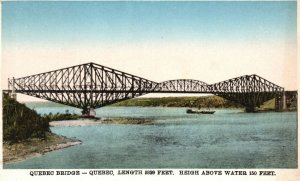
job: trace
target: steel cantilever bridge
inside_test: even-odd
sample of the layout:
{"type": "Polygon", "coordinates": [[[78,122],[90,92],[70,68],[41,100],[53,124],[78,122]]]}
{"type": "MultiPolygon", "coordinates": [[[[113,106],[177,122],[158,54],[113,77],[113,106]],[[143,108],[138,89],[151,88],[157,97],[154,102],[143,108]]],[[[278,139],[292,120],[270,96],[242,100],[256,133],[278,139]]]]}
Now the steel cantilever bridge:
{"type": "Polygon", "coordinates": [[[143,95],[149,93],[210,93],[238,103],[244,106],[247,111],[253,111],[264,102],[273,98],[282,96],[285,89],[257,75],[246,75],[234,78],[224,81],[212,84],[208,84],[204,82],[196,80],[184,79],[164,81],[159,83],[110,68],[94,63],[87,63],[33,75],[20,78],[9,79],[9,88],[12,94],[20,93],[55,102],[83,109],[83,114],[89,115],[90,109],[95,109],[121,101],[143,95]]]}

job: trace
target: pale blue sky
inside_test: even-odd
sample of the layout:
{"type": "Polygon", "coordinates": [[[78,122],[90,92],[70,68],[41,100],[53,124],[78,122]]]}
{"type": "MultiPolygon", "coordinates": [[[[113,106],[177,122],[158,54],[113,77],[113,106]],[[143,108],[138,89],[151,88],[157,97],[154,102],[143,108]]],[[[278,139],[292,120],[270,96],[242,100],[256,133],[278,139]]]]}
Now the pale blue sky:
{"type": "Polygon", "coordinates": [[[296,2],[3,2],[3,43],[42,43],[57,44],[61,42],[67,43],[86,42],[97,42],[132,43],[148,41],[199,41],[242,41],[256,39],[263,39],[267,40],[296,42],[296,2]]]}
{"type": "Polygon", "coordinates": [[[20,77],[48,71],[82,63],[93,62],[159,82],[174,79],[179,79],[183,78],[200,80],[208,83],[212,83],[247,74],[257,74],[292,91],[297,88],[297,42],[296,38],[297,26],[297,1],[271,1],[237,2],[233,1],[225,2],[55,2],[24,2],[2,2],[2,86],[7,88],[7,78],[20,77]]]}

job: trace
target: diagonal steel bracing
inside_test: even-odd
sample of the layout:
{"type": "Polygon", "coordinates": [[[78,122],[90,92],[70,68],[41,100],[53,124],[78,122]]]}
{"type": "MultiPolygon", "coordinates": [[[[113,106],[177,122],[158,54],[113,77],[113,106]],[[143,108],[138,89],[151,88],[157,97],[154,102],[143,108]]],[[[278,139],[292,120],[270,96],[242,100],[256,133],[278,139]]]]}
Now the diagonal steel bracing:
{"type": "Polygon", "coordinates": [[[208,84],[202,81],[186,79],[172,80],[159,83],[107,67],[93,63],[87,63],[52,71],[10,80],[8,85],[13,88],[15,92],[24,94],[67,105],[83,109],[84,112],[91,108],[95,109],[101,107],[117,102],[150,93],[211,93],[241,104],[245,106],[250,111],[264,102],[277,96],[281,96],[284,90],[283,88],[257,75],[246,75],[213,84],[208,84]]]}
{"type": "Polygon", "coordinates": [[[284,90],[283,88],[257,75],[253,74],[254,75],[248,75],[242,76],[224,81],[210,85],[212,93],[219,96],[224,98],[238,103],[244,106],[250,111],[254,111],[255,107],[259,107],[262,103],[273,98],[283,95],[284,90]]]}
{"type": "Polygon", "coordinates": [[[14,87],[17,92],[63,104],[84,109],[93,108],[97,108],[127,99],[128,99],[145,94],[152,90],[157,84],[157,83],[143,78],[122,72],[117,70],[93,63],[87,63],[62,69],[20,78],[14,79],[14,87]]]}

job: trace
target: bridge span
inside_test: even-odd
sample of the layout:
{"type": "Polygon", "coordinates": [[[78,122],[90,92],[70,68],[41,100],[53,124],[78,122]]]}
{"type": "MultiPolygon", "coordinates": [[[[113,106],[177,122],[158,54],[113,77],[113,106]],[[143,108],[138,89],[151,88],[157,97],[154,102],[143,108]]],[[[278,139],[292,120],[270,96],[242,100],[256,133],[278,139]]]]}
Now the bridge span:
{"type": "Polygon", "coordinates": [[[83,114],[89,115],[91,109],[95,109],[121,101],[150,93],[206,93],[213,94],[238,103],[244,106],[247,111],[253,111],[264,102],[276,97],[276,107],[278,110],[283,108],[284,88],[277,85],[257,75],[246,75],[234,78],[213,84],[209,84],[198,80],[184,79],[174,80],[170,80],[162,82],[156,82],[127,73],[94,63],[87,63],[56,70],[18,78],[13,78],[8,80],[8,86],[11,96],[16,97],[16,93],[20,93],[39,98],[79,108],[83,110],[83,114]]]}

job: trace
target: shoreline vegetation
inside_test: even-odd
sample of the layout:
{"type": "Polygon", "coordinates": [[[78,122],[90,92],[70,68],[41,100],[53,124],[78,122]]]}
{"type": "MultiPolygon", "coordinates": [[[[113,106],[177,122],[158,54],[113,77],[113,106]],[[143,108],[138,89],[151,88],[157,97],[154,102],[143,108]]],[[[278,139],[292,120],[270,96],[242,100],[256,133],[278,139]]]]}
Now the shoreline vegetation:
{"type": "MultiPolygon", "coordinates": [[[[109,106],[117,107],[120,106],[130,106],[151,107],[195,107],[200,108],[198,107],[206,108],[210,107],[211,108],[243,108],[243,106],[234,102],[227,100],[217,96],[203,96],[199,97],[170,97],[148,98],[135,98],[115,103],[109,106]]],[[[26,102],[26,105],[33,108],[38,107],[64,107],[64,105],[52,102],[26,102]]]]}
{"type": "MultiPolygon", "coordinates": [[[[115,103],[108,106],[113,107],[121,107],[119,106],[126,107],[134,106],[141,107],[177,107],[196,108],[201,109],[212,108],[210,109],[219,108],[233,108],[244,109],[244,106],[234,102],[230,101],[218,96],[203,96],[199,97],[169,97],[147,98],[135,98],[115,103]]],[[[37,107],[62,107],[67,108],[67,106],[60,104],[52,102],[26,102],[26,105],[34,109],[37,107]]],[[[275,98],[263,103],[257,110],[260,112],[275,111],[275,98]]],[[[60,114],[54,118],[50,120],[72,120],[75,118],[71,116],[63,118],[59,118],[60,114]]],[[[297,107],[293,107],[284,111],[297,111],[297,107]]],[[[76,118],[76,114],[71,114],[74,115],[76,118]]],[[[79,117],[78,114],[76,119],[79,117]]],[[[69,112],[65,114],[70,114],[69,112]]],[[[50,115],[55,116],[56,115],[50,115]]]]}
{"type": "Polygon", "coordinates": [[[113,106],[132,106],[153,107],[185,107],[206,108],[242,108],[243,106],[234,102],[227,100],[217,96],[202,96],[198,97],[170,97],[148,98],[137,98],[131,99],[124,101],[118,102],[112,105],[113,106]]]}
{"type": "MultiPolygon", "coordinates": [[[[63,106],[59,104],[50,102],[34,102],[22,104],[11,98],[7,94],[3,94],[3,163],[6,164],[24,160],[42,155],[48,152],[76,145],[81,144],[81,141],[73,138],[69,138],[51,133],[50,127],[71,126],[86,126],[102,124],[152,124],[154,120],[141,118],[85,118],[76,114],[70,114],[67,109],[64,115],[59,113],[53,114],[51,113],[40,116],[34,109],[34,107],[52,107],[63,106]]],[[[201,97],[175,97],[153,98],[140,98],[132,99],[113,104],[112,106],[139,106],[162,107],[186,107],[209,108],[242,108],[242,106],[233,102],[224,99],[217,96],[205,96],[201,97]]],[[[275,100],[271,100],[263,105],[263,109],[271,111],[275,104],[275,100]]]]}
{"type": "MultiPolygon", "coordinates": [[[[29,159],[40,156],[48,152],[49,152],[69,147],[77,145],[82,143],[79,139],[69,138],[63,136],[54,134],[50,132],[47,132],[44,138],[29,138],[21,141],[15,142],[3,142],[3,163],[6,164],[13,163],[29,159]]],[[[49,124],[50,127],[66,127],[83,126],[87,126],[103,124],[151,124],[153,120],[149,119],[145,119],[139,118],[140,119],[126,118],[116,118],[94,119],[87,119],[79,118],[81,119],[69,120],[64,120],[50,121],[49,124]]]]}
{"type": "Polygon", "coordinates": [[[3,140],[3,163],[5,164],[20,161],[42,155],[43,154],[52,151],[72,146],[79,144],[82,144],[80,140],[69,138],[51,133],[49,122],[50,120],[37,114],[37,112],[31,109],[11,98],[6,94],[4,92],[3,97],[3,140]]]}
{"type": "Polygon", "coordinates": [[[52,121],[49,123],[51,127],[64,127],[83,126],[87,126],[103,124],[152,124],[154,120],[150,119],[138,118],[108,118],[90,119],[85,119],[79,118],[81,119],[69,120],[62,120],[52,121]]]}
{"type": "MultiPolygon", "coordinates": [[[[30,138],[17,142],[3,142],[3,163],[6,164],[13,163],[29,159],[40,156],[48,152],[49,152],[69,147],[81,144],[82,143],[79,139],[69,138],[63,136],[54,134],[50,132],[47,132],[44,138],[30,138]]],[[[64,120],[50,121],[49,124],[50,127],[66,127],[83,126],[87,126],[103,124],[151,124],[154,120],[139,118],[140,119],[128,118],[115,118],[89,119],[79,118],[81,119],[69,120],[64,120]]],[[[60,116],[64,116],[62,113],[60,116]]]]}
{"type": "Polygon", "coordinates": [[[120,118],[106,118],[98,119],[100,118],[93,119],[83,118],[79,115],[66,113],[66,114],[51,114],[40,116],[36,111],[31,109],[11,98],[7,94],[3,94],[3,164],[8,164],[40,156],[48,152],[76,145],[81,144],[80,140],[66,137],[52,133],[49,126],[84,126],[100,124],[151,124],[152,120],[148,119],[120,118]]]}

